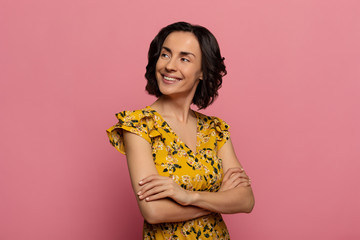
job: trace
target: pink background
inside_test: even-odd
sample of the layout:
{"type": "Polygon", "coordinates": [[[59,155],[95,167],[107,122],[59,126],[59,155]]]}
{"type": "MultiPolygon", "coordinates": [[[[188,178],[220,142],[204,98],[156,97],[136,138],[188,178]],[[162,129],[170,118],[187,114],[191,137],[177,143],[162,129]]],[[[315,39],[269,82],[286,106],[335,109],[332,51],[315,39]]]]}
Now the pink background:
{"type": "Polygon", "coordinates": [[[301,0],[215,1],[211,0],[154,1],[76,0],[49,1],[45,0],[0,0],[0,104],[1,108],[0,143],[0,240],[92,240],[141,239],[142,221],[130,184],[125,158],[110,145],[104,130],[117,122],[114,115],[118,111],[141,108],[152,103],[156,99],[144,93],[146,56],[149,44],[160,28],[175,21],[183,20],[207,26],[217,37],[226,60],[228,72],[218,99],[205,113],[219,116],[231,125],[232,138],[239,158],[253,181],[256,203],[253,213],[225,216],[232,238],[249,240],[360,239],[360,199],[358,174],[360,166],[360,5],[358,0],[301,0]]]}

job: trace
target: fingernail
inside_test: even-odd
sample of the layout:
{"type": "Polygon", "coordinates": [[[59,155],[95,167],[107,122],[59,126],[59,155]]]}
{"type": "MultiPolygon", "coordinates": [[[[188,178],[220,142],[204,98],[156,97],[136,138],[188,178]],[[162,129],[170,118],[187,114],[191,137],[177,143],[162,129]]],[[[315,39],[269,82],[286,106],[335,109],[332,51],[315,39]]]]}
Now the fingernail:
{"type": "Polygon", "coordinates": [[[150,200],[148,196],[146,199],[146,201],[149,201],[150,200]]]}
{"type": "Polygon", "coordinates": [[[142,194],[141,193],[141,191],[137,192],[138,195],[142,194]]]}
{"type": "Polygon", "coordinates": [[[139,184],[142,184],[143,183],[142,179],[140,182],[139,180],[139,184]]]}
{"type": "Polygon", "coordinates": [[[141,195],[140,194],[139,199],[142,199],[144,197],[141,195]]]}

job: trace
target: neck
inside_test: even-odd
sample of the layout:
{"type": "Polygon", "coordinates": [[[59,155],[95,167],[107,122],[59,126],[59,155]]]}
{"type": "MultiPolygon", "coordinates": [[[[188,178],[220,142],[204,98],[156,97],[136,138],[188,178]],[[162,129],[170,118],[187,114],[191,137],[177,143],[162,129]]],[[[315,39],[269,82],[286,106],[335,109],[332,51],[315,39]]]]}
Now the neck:
{"type": "Polygon", "coordinates": [[[185,123],[189,122],[188,121],[189,117],[194,115],[190,107],[192,100],[193,99],[186,99],[177,97],[173,97],[163,95],[163,96],[159,97],[157,101],[156,101],[150,106],[162,115],[163,117],[168,118],[175,118],[179,121],[185,123]]]}

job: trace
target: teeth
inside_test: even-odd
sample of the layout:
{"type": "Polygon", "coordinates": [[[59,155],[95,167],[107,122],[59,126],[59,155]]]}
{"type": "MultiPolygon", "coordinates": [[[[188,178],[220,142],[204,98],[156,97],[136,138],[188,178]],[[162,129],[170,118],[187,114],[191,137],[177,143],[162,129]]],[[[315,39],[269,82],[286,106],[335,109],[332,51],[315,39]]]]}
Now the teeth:
{"type": "Polygon", "coordinates": [[[164,79],[170,81],[175,81],[178,79],[164,76],[164,79]]]}

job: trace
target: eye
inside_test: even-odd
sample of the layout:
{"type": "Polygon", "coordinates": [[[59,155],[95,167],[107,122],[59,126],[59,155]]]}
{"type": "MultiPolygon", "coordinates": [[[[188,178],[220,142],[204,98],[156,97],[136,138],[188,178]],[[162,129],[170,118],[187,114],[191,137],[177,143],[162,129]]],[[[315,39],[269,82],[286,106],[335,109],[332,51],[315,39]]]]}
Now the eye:
{"type": "Polygon", "coordinates": [[[186,58],[181,58],[181,61],[186,62],[190,62],[190,60],[186,58]]]}
{"type": "Polygon", "coordinates": [[[161,53],[161,57],[164,58],[169,58],[169,55],[165,53],[161,53]]]}

